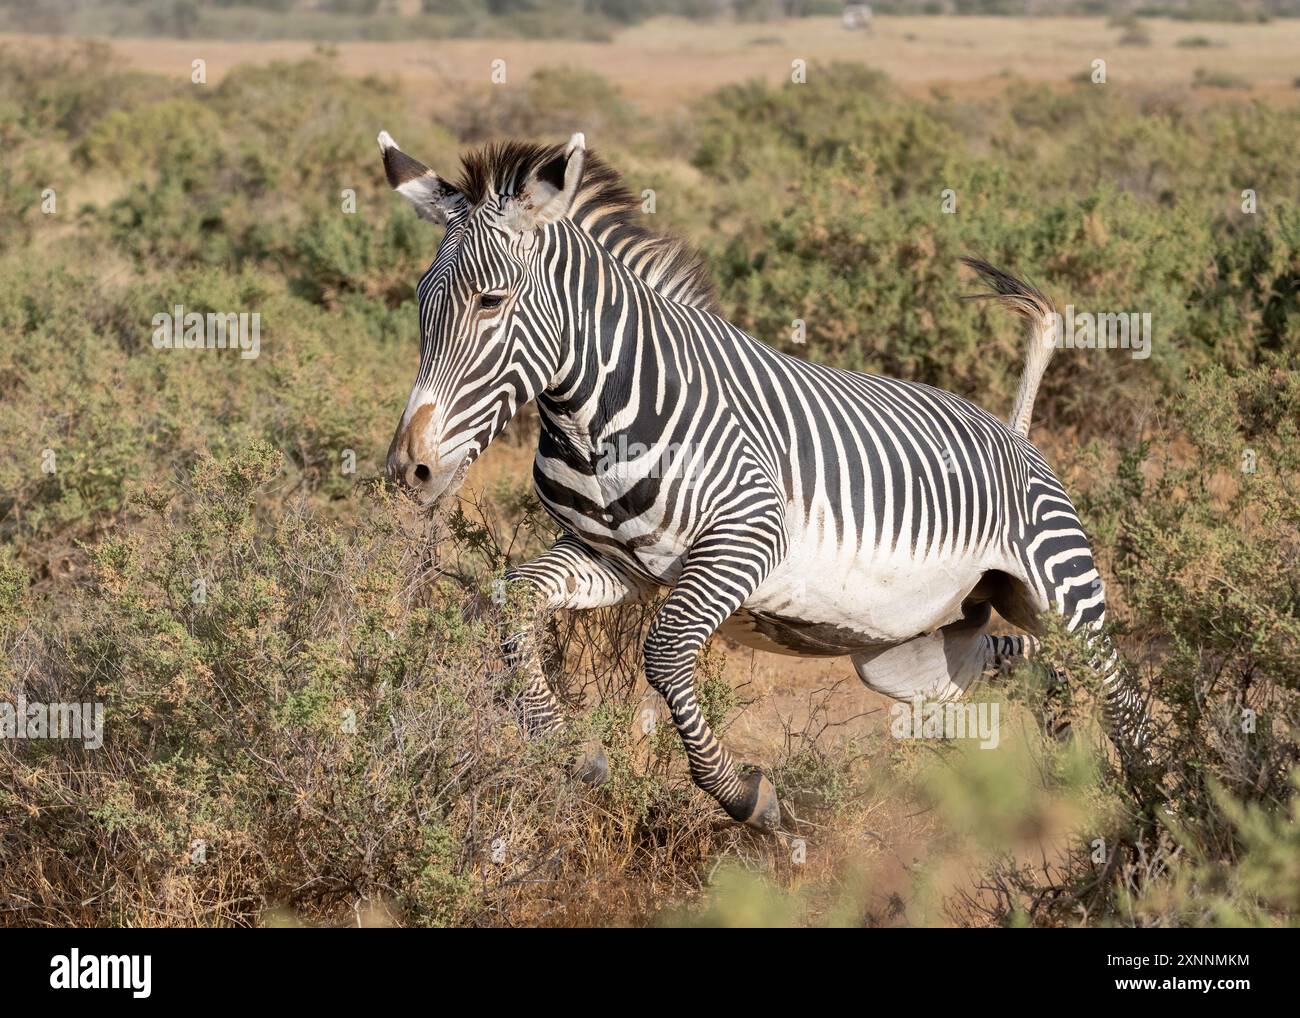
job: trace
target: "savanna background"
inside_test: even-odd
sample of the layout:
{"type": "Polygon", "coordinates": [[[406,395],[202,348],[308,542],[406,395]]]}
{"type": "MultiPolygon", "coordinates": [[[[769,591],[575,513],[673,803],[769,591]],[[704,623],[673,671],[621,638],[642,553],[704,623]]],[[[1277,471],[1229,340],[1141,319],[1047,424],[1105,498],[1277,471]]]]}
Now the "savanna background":
{"type": "Polygon", "coordinates": [[[1300,912],[1300,560],[1300,25],[1294,3],[878,3],[872,30],[845,30],[836,4],[522,0],[2,3],[0,26],[0,699],[105,703],[105,744],[0,740],[0,922],[12,925],[1294,925],[1300,912]],[[542,744],[519,738],[497,635],[532,610],[524,597],[487,598],[507,564],[543,550],[555,534],[530,495],[533,417],[526,411],[480,461],[456,504],[428,519],[382,483],[383,457],[417,365],[414,286],[439,237],[385,187],[374,137],[384,127],[419,159],[450,175],[464,147],[512,135],[559,142],[578,129],[653,205],[652,224],[686,235],[707,257],[729,319],[796,356],[938,384],[1003,415],[1010,407],[1025,337],[1004,311],[960,299],[979,287],[957,261],[969,253],[1032,279],[1063,307],[1152,314],[1152,355],[1062,350],[1050,370],[1031,434],[1075,494],[1108,582],[1115,635],[1152,699],[1157,732],[1152,772],[1126,782],[1095,725],[1087,671],[1072,640],[1049,633],[1049,650],[1077,678],[1072,696],[1046,698],[1035,668],[989,682],[974,695],[1002,709],[1000,746],[892,737],[888,703],[860,687],[847,661],[777,658],[713,641],[700,666],[701,699],[733,750],[770,771],[785,805],[784,834],[766,838],[732,824],[689,781],[675,734],[639,675],[638,637],[653,607],[551,619],[548,666],[576,717],[571,735],[542,744]],[[178,305],[198,312],[260,312],[261,356],[154,349],[152,317],[178,305]],[[593,737],[608,748],[612,780],[593,790],[567,776],[573,747],[593,737]],[[1044,717],[1073,719],[1072,739],[1043,738],[1044,717]]]}

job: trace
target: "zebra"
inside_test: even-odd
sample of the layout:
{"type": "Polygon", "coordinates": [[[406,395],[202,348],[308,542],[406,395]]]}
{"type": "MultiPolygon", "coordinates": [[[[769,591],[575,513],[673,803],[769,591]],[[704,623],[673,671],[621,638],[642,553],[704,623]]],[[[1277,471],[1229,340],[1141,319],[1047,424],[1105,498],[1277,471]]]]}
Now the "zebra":
{"type": "MultiPolygon", "coordinates": [[[[454,185],[405,153],[385,131],[378,138],[388,182],[423,218],[445,226],[444,237],[417,287],[421,346],[418,372],[387,455],[387,472],[427,507],[451,496],[474,461],[525,404],[535,401],[541,425],[532,474],[537,498],[563,531],[549,552],[506,571],[546,610],[586,610],[664,597],[648,628],[642,651],[646,681],[663,697],[683,743],[692,779],[733,819],[767,832],[780,826],[780,805],[772,782],[760,769],[741,767],[714,734],[697,700],[693,679],[698,654],[714,633],[763,650],[799,656],[848,656],[866,686],[896,699],[959,697],[983,672],[1033,654],[1043,612],[1054,610],[1085,637],[1103,681],[1107,729],[1125,757],[1145,741],[1145,705],[1104,632],[1105,591],[1080,520],[1061,482],[1027,438],[1034,397],[1052,349],[1051,304],[1039,291],[983,262],[968,260],[1002,303],[1031,322],[1030,346],[1010,426],[960,396],[922,384],[832,368],[786,355],[725,321],[704,263],[683,242],[647,229],[619,174],[587,148],[582,133],[559,145],[503,141],[466,154],[454,185]],[[992,637],[986,632],[993,610],[1028,636],[992,637]]],[[[519,681],[520,718],[530,736],[556,733],[566,716],[542,669],[536,629],[524,628],[505,639],[506,657],[519,681]]],[[[579,768],[592,781],[607,773],[598,749],[579,768]]]]}

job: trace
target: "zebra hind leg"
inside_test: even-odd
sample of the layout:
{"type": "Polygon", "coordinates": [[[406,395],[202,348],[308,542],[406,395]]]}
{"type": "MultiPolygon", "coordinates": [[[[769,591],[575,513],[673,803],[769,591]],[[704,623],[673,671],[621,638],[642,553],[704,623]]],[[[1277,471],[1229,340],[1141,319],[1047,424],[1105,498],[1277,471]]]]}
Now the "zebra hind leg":
{"type": "Polygon", "coordinates": [[[1089,668],[1101,678],[1102,715],[1125,772],[1144,769],[1149,760],[1150,724],[1145,696],[1135,678],[1129,674],[1104,628],[1106,609],[1105,588],[1079,520],[1059,484],[1040,478],[1030,486],[1037,498],[1034,523],[1025,551],[1025,581],[1008,589],[1005,605],[994,602],[1000,613],[1014,623],[1028,628],[1035,623],[1024,617],[1030,603],[1037,600],[1039,609],[1052,608],[1064,619],[1069,633],[1081,632],[1087,647],[1089,668]]]}
{"type": "Polygon", "coordinates": [[[1009,635],[985,635],[986,670],[996,672],[999,677],[1005,677],[1021,662],[1038,662],[1046,675],[1046,681],[1042,689],[1042,701],[1038,713],[1038,720],[1045,735],[1058,740],[1064,740],[1070,736],[1072,728],[1067,712],[1068,685],[1063,672],[1037,661],[1041,651],[1041,641],[1030,633],[1009,635]]]}
{"type": "Polygon", "coordinates": [[[984,634],[982,638],[984,647],[985,669],[1005,675],[1021,662],[1035,660],[1040,650],[1040,643],[1036,637],[1028,634],[998,635],[984,634]]]}
{"type": "Polygon", "coordinates": [[[962,618],[931,633],[924,633],[901,643],[856,654],[851,659],[860,678],[869,688],[897,699],[908,699],[918,695],[939,702],[959,698],[973,682],[990,672],[1006,673],[1018,662],[1032,657],[1039,647],[1036,638],[1028,635],[994,636],[985,632],[991,615],[990,603],[972,600],[964,606],[962,618]]]}

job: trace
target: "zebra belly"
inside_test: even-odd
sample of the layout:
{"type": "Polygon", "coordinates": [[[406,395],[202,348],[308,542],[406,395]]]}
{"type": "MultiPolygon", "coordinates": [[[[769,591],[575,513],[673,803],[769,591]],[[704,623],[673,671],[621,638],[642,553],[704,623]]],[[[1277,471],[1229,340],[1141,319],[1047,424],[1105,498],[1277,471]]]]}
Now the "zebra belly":
{"type": "Polygon", "coordinates": [[[962,604],[987,570],[1001,565],[973,557],[917,560],[903,553],[881,558],[864,556],[847,563],[835,558],[806,555],[797,546],[756,590],[729,623],[727,635],[754,646],[758,640],[785,653],[834,656],[898,644],[962,618],[962,604]]]}
{"type": "Polygon", "coordinates": [[[816,623],[808,623],[742,608],[727,620],[719,629],[720,635],[743,645],[768,652],[801,657],[837,657],[874,648],[876,644],[862,641],[860,634],[840,626],[816,623]]]}

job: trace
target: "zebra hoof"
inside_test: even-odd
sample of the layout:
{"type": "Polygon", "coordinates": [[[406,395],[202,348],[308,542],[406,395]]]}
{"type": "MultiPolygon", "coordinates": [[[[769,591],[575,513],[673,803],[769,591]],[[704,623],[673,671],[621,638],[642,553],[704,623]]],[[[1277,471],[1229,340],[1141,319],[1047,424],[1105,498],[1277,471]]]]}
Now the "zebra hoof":
{"type": "Polygon", "coordinates": [[[607,756],[602,745],[596,744],[590,748],[578,759],[573,768],[573,776],[579,780],[594,787],[602,786],[609,778],[610,770],[607,756]]]}
{"type": "Polygon", "coordinates": [[[780,804],[773,785],[765,775],[757,771],[741,779],[746,789],[734,812],[728,807],[728,811],[734,819],[764,833],[773,833],[780,828],[780,804]]]}

